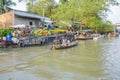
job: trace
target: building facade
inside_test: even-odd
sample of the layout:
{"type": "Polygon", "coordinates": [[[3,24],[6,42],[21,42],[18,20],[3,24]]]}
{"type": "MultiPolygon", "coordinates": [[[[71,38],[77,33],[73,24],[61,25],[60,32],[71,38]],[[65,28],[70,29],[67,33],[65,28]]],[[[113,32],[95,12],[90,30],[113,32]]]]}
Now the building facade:
{"type": "Polygon", "coordinates": [[[42,17],[40,15],[36,14],[23,11],[15,10],[13,10],[11,11],[0,15],[0,25],[1,29],[3,27],[10,27],[16,25],[21,25],[34,26],[39,26],[39,23],[43,21],[41,21],[42,19],[42,17]]]}
{"type": "Polygon", "coordinates": [[[33,26],[38,26],[41,21],[42,17],[37,14],[30,13],[23,11],[14,10],[14,17],[15,15],[14,20],[14,25],[18,25],[21,24],[33,26]]]}
{"type": "Polygon", "coordinates": [[[24,11],[15,10],[11,10],[11,11],[0,15],[0,27],[8,27],[18,25],[32,26],[36,26],[39,27],[40,26],[51,25],[52,23],[51,19],[47,17],[43,17],[37,14],[31,13],[24,11]]]}

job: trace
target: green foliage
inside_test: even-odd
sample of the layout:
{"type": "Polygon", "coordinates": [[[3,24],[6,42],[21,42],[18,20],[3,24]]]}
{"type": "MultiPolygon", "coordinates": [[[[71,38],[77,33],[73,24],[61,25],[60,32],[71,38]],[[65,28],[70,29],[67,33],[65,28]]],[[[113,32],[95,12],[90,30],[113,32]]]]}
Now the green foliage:
{"type": "Polygon", "coordinates": [[[63,4],[69,1],[70,0],[60,0],[60,3],[63,4]]]}
{"type": "Polygon", "coordinates": [[[9,8],[8,7],[12,5],[14,5],[15,7],[16,3],[11,1],[12,0],[0,0],[0,14],[1,14],[5,13],[9,11],[9,8]]]}
{"type": "Polygon", "coordinates": [[[107,25],[109,24],[106,25],[108,26],[103,26],[107,24],[102,20],[104,19],[105,21],[105,19],[107,15],[106,13],[105,15],[105,12],[110,10],[109,9],[108,7],[111,5],[115,5],[118,3],[114,0],[105,0],[107,1],[103,0],[70,0],[69,2],[62,4],[60,4],[54,11],[57,13],[51,16],[54,20],[60,21],[61,20],[62,20],[66,22],[67,21],[75,21],[79,22],[79,21],[83,24],[86,26],[84,27],[88,26],[86,27],[92,29],[96,32],[104,32],[108,30],[108,31],[112,29],[113,29],[112,26],[112,24],[107,25]]]}
{"type": "Polygon", "coordinates": [[[60,4],[55,4],[55,0],[38,0],[36,4],[32,4],[32,8],[31,6],[31,2],[29,5],[28,3],[28,8],[30,9],[27,9],[31,12],[37,13],[41,15],[43,15],[43,8],[45,12],[45,13],[44,17],[45,16],[52,18],[53,21],[57,21],[56,22],[60,27],[64,27],[64,28],[69,25],[71,24],[72,26],[73,22],[80,22],[82,23],[78,26],[75,27],[78,28],[80,26],[81,27],[83,23],[85,25],[82,27],[86,27],[92,29],[96,32],[103,32],[111,30],[113,25],[111,24],[109,24],[105,23],[106,18],[107,14],[104,12],[109,11],[109,6],[112,5],[117,5],[119,4],[115,1],[117,0],[60,0],[60,4]],[[111,27],[108,27],[109,26],[111,27]]]}
{"type": "Polygon", "coordinates": [[[0,29],[0,37],[3,37],[9,34],[11,34],[9,33],[13,30],[9,28],[3,28],[5,29],[0,29]]]}
{"type": "Polygon", "coordinates": [[[56,5],[55,4],[55,0],[40,0],[36,1],[36,0],[32,2],[29,1],[27,4],[27,7],[28,11],[42,15],[44,14],[45,17],[46,16],[50,16],[52,14],[52,10],[56,5]],[[44,9],[44,13],[43,12],[44,9]]]}

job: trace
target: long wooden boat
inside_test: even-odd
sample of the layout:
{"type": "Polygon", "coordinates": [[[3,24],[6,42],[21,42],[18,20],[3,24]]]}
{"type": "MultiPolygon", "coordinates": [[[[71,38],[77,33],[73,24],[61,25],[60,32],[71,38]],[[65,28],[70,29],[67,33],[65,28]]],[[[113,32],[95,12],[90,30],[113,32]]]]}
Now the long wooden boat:
{"type": "Polygon", "coordinates": [[[53,48],[58,50],[59,49],[64,49],[76,46],[78,45],[78,41],[72,41],[74,42],[70,42],[70,43],[66,45],[59,44],[55,44],[54,43],[53,48]]]}

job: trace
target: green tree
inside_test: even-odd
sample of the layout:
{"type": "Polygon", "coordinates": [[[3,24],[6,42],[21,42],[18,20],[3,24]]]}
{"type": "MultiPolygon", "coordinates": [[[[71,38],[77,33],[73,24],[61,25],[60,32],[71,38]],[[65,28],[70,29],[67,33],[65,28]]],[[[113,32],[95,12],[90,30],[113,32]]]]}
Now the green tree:
{"type": "Polygon", "coordinates": [[[28,11],[35,13],[42,15],[43,15],[43,10],[44,12],[44,16],[47,16],[48,17],[52,15],[52,11],[54,7],[55,8],[56,7],[55,0],[40,0],[32,7],[34,8],[32,8],[28,11]]]}
{"type": "Polygon", "coordinates": [[[21,1],[27,1],[27,2],[26,6],[27,4],[27,9],[29,12],[36,13],[40,15],[43,15],[43,9],[44,11],[44,15],[46,16],[50,16],[52,13],[52,9],[56,7],[56,3],[55,0],[18,0],[21,1]]]}
{"type": "Polygon", "coordinates": [[[51,16],[54,20],[59,21],[61,20],[67,22],[65,21],[69,21],[69,24],[71,20],[79,22],[79,21],[83,24],[89,28],[90,28],[97,32],[97,31],[101,31],[99,30],[103,24],[105,24],[103,20],[103,18],[104,18],[108,15],[105,12],[109,10],[109,6],[112,5],[117,5],[118,3],[114,0],[70,0],[66,3],[65,3],[58,5],[58,7],[54,10],[55,12],[56,13],[51,16]]]}
{"type": "Polygon", "coordinates": [[[9,11],[9,6],[14,5],[15,7],[16,3],[11,1],[12,0],[0,0],[0,14],[5,13],[9,11]]]}
{"type": "MultiPolygon", "coordinates": [[[[65,26],[66,25],[74,23],[76,21],[76,22],[79,22],[82,23],[80,24],[81,27],[81,24],[84,24],[86,28],[86,27],[92,29],[96,32],[98,31],[98,32],[101,32],[102,31],[102,29],[105,29],[103,31],[106,30],[106,27],[108,28],[110,28],[111,31],[111,27],[107,27],[108,26],[112,25],[112,24],[108,24],[106,23],[108,21],[105,18],[107,17],[107,14],[106,14],[107,11],[109,11],[109,7],[110,5],[118,5],[118,3],[116,2],[116,0],[60,0],[60,4],[55,4],[55,0],[34,0],[34,1],[33,0],[28,0],[29,2],[27,5],[28,6],[28,11],[33,12],[33,13],[37,13],[41,15],[46,14],[44,16],[46,16],[52,18],[52,20],[56,21],[57,22],[61,25],[65,26]],[[106,27],[104,25],[108,25],[106,27]],[[102,27],[105,27],[105,28],[102,27]],[[33,3],[33,2],[35,2],[33,3]],[[45,12],[43,13],[43,12],[45,12]],[[64,24],[64,25],[63,24],[64,24]]],[[[23,1],[23,0],[22,0],[23,1]]],[[[82,28],[81,29],[82,29],[82,28]]]]}

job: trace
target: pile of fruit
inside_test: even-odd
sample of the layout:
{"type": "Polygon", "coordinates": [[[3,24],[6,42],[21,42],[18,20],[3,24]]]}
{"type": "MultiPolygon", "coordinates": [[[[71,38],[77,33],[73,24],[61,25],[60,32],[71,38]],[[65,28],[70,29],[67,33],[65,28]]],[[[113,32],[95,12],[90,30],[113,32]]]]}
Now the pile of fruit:
{"type": "Polygon", "coordinates": [[[62,29],[58,29],[48,30],[38,29],[34,31],[34,35],[37,36],[48,36],[52,34],[54,34],[65,33],[67,31],[62,29]]]}
{"type": "Polygon", "coordinates": [[[67,31],[63,29],[55,29],[53,30],[48,30],[53,34],[65,33],[67,31]]]}
{"type": "Polygon", "coordinates": [[[45,30],[39,29],[37,30],[35,30],[34,33],[35,36],[46,36],[51,35],[51,32],[49,30],[45,30]]]}

